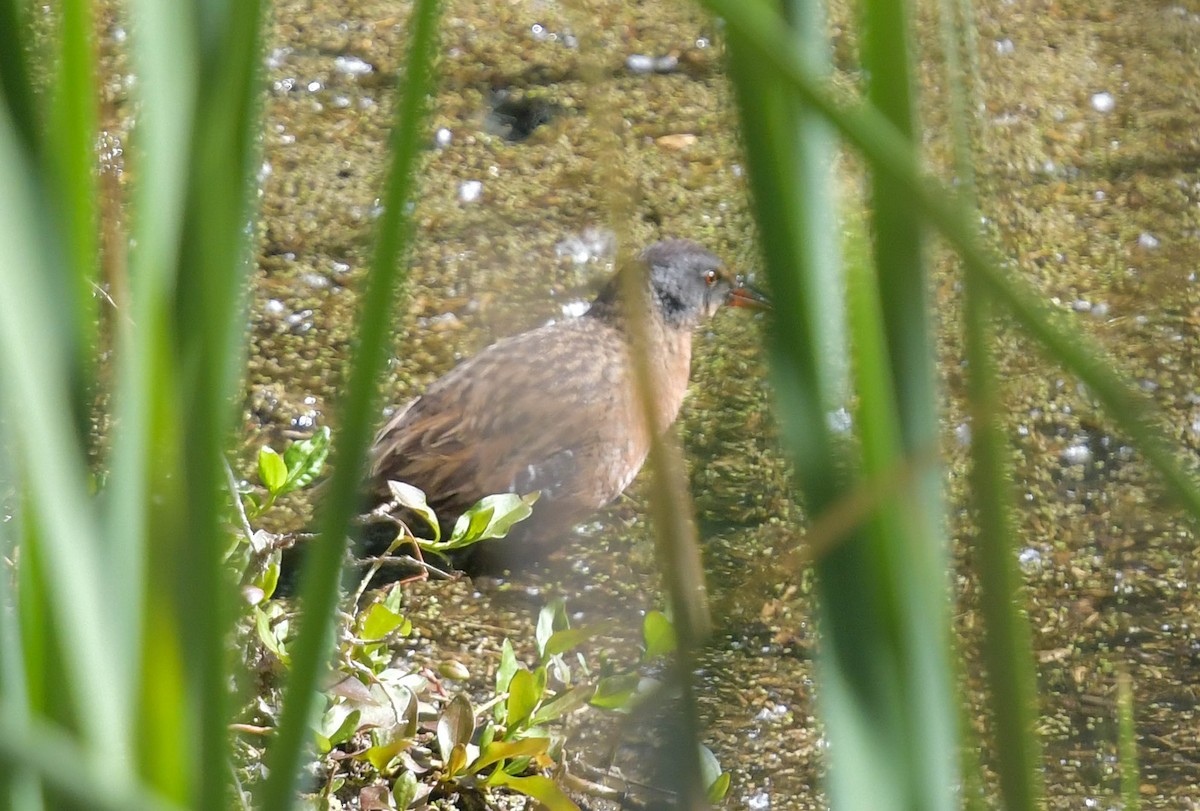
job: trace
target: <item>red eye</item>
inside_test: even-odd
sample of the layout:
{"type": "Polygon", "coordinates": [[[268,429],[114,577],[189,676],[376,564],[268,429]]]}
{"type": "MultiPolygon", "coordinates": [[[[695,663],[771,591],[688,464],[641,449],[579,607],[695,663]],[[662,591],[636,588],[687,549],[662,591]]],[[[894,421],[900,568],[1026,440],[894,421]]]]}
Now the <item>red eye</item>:
{"type": "Polygon", "coordinates": [[[717,282],[719,275],[716,270],[707,270],[705,273],[703,278],[707,286],[711,287],[717,282]]]}

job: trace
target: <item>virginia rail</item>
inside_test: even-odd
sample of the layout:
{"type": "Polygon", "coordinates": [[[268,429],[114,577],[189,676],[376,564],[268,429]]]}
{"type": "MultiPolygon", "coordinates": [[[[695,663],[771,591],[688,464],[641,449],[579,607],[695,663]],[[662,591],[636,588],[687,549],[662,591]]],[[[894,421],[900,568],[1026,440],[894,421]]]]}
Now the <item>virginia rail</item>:
{"type": "MultiPolygon", "coordinates": [[[[368,492],[375,504],[389,500],[388,479],[405,482],[423,490],[448,532],[456,517],[482,497],[493,493],[542,491],[531,518],[515,526],[509,540],[482,544],[489,547],[504,544],[509,562],[519,559],[511,537],[542,541],[584,519],[619,496],[636,476],[647,456],[650,436],[634,389],[626,311],[620,273],[610,281],[583,316],[552,323],[494,343],[433,383],[426,392],[398,411],[378,433],[372,452],[368,492]]],[[[694,242],[672,238],[648,246],[640,255],[641,266],[622,271],[641,273],[649,282],[647,361],[656,380],[653,431],[664,432],[677,417],[688,385],[693,329],[724,305],[754,306],[763,301],[727,273],[719,259],[694,242]]],[[[489,553],[484,569],[494,569],[497,560],[489,553]]]]}

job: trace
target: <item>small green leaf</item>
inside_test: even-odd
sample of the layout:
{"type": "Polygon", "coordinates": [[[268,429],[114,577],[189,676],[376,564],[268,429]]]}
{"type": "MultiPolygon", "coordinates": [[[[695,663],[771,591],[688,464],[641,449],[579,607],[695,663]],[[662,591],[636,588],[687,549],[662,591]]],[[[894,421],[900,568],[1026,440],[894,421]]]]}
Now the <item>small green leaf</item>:
{"type": "Polygon", "coordinates": [[[707,798],[709,803],[714,805],[720,803],[725,797],[728,792],[731,780],[730,775],[728,772],[722,774],[707,787],[707,798]]]}
{"type": "Polygon", "coordinates": [[[456,695],[442,711],[437,723],[437,739],[443,762],[448,764],[453,750],[458,746],[464,746],[469,742],[474,730],[474,716],[472,707],[466,696],[460,693],[456,695]]]}
{"type": "Polygon", "coordinates": [[[530,717],[538,702],[540,694],[537,689],[534,676],[527,669],[519,669],[512,677],[508,689],[509,695],[506,702],[506,719],[509,735],[530,717]]]}
{"type": "Polygon", "coordinates": [[[603,709],[626,710],[631,699],[636,695],[640,681],[640,676],[635,673],[611,676],[600,680],[592,697],[589,702],[592,705],[603,709]]]}
{"type": "Polygon", "coordinates": [[[381,603],[374,603],[365,612],[360,614],[358,622],[360,627],[357,636],[361,639],[367,641],[376,641],[384,639],[389,634],[404,624],[405,618],[394,612],[381,603]]]}
{"type": "Polygon", "coordinates": [[[273,618],[266,613],[261,607],[255,606],[255,623],[257,635],[262,644],[286,666],[290,665],[290,657],[283,641],[282,633],[284,629],[277,625],[272,625],[273,618]]]}
{"type": "Polygon", "coordinates": [[[387,592],[381,602],[387,608],[396,613],[400,613],[403,606],[404,596],[404,590],[399,588],[393,588],[387,592]]]}
{"type": "Polygon", "coordinates": [[[484,497],[459,517],[449,540],[432,548],[436,551],[447,551],[465,547],[483,540],[505,537],[513,525],[532,514],[532,504],[536,502],[538,494],[531,494],[524,496],[508,493],[484,497]]]}
{"type": "Polygon", "coordinates": [[[564,692],[542,705],[533,716],[532,723],[536,725],[544,724],[562,717],[587,704],[593,690],[590,686],[580,685],[564,692]]]}
{"type": "Polygon", "coordinates": [[[540,666],[534,670],[534,681],[535,693],[539,701],[545,693],[548,679],[546,666],[540,666]]]}
{"type": "Polygon", "coordinates": [[[645,649],[642,658],[643,662],[649,661],[659,656],[674,652],[677,646],[677,641],[673,625],[666,615],[658,611],[650,611],[645,616],[642,630],[645,649]]]}
{"type": "Polygon", "coordinates": [[[446,778],[452,778],[462,772],[466,765],[467,761],[466,743],[459,743],[454,746],[446,763],[446,778]]]}
{"type": "Polygon", "coordinates": [[[378,674],[384,670],[393,658],[393,653],[385,642],[364,643],[352,646],[351,652],[353,660],[359,662],[373,673],[378,674]]]}
{"type": "Polygon", "coordinates": [[[479,743],[481,750],[485,749],[493,743],[496,733],[496,727],[494,723],[487,721],[480,734],[479,743]]]}
{"type": "Polygon", "coordinates": [[[417,778],[411,771],[405,770],[396,780],[393,786],[393,800],[397,809],[404,810],[411,806],[416,797],[418,786],[417,778]]]}
{"type": "Polygon", "coordinates": [[[537,737],[504,742],[495,742],[482,748],[478,757],[469,765],[469,771],[475,773],[495,763],[515,757],[532,757],[540,755],[546,752],[550,743],[549,738],[537,737]]]}
{"type": "Polygon", "coordinates": [[[539,656],[543,661],[550,655],[546,651],[546,646],[550,638],[556,631],[568,629],[570,625],[565,608],[565,600],[560,597],[554,599],[544,606],[539,613],[536,625],[535,635],[539,656]]]}
{"type": "Polygon", "coordinates": [[[407,509],[422,518],[433,531],[435,544],[440,541],[440,526],[435,511],[428,505],[426,496],[422,490],[406,483],[398,481],[388,481],[387,483],[392,500],[398,505],[407,509]]]}
{"type": "Polygon", "coordinates": [[[701,773],[701,779],[707,790],[718,780],[722,773],[721,767],[717,759],[712,751],[707,746],[699,745],[699,749],[701,773]]]}
{"type": "Polygon", "coordinates": [[[504,764],[502,771],[512,776],[518,776],[529,770],[531,763],[531,758],[522,756],[513,759],[504,764]]]}
{"type": "Polygon", "coordinates": [[[264,599],[269,599],[273,594],[277,586],[280,574],[281,564],[281,550],[275,549],[268,555],[264,569],[254,580],[254,585],[262,590],[264,599]]]}
{"type": "Polygon", "coordinates": [[[331,746],[336,746],[346,741],[358,730],[361,714],[360,710],[349,710],[343,705],[335,705],[326,716],[322,731],[331,746]],[[329,729],[335,722],[337,726],[330,733],[329,729]],[[336,723],[341,715],[340,723],[336,723]]]}
{"type": "Polygon", "coordinates": [[[593,637],[600,632],[601,628],[588,628],[572,629],[568,628],[554,633],[546,642],[543,652],[543,656],[548,658],[562,654],[575,648],[585,641],[593,637]]]}
{"type": "Polygon", "coordinates": [[[329,753],[333,747],[329,739],[319,733],[314,731],[314,734],[317,752],[323,755],[329,753]]]}
{"type": "Polygon", "coordinates": [[[286,450],[283,457],[287,471],[287,480],[278,494],[284,494],[306,487],[320,475],[329,453],[331,431],[325,425],[313,436],[307,439],[292,443],[286,450]]]}
{"type": "Polygon", "coordinates": [[[247,506],[247,512],[252,518],[260,514],[262,510],[262,506],[255,494],[250,492],[242,494],[242,497],[247,506]]]}
{"type": "MultiPolygon", "coordinates": [[[[496,672],[495,691],[497,695],[507,692],[512,678],[519,668],[511,642],[506,638],[502,644],[501,659],[496,672]]],[[[494,706],[493,716],[498,723],[505,723],[506,705],[502,702],[494,706]]]]}
{"type": "Polygon", "coordinates": [[[456,522],[451,539],[452,543],[459,542],[465,545],[482,539],[483,533],[489,525],[495,512],[495,507],[481,500],[466,511],[456,522]]]}
{"type": "Polygon", "coordinates": [[[401,752],[409,748],[412,744],[411,739],[401,738],[396,738],[384,743],[368,748],[364,755],[367,761],[378,771],[382,773],[387,773],[389,764],[393,762],[401,752]]]}
{"type": "Polygon", "coordinates": [[[278,495],[286,483],[288,474],[287,466],[283,459],[278,453],[268,446],[264,446],[260,450],[258,456],[258,462],[259,478],[262,483],[272,495],[278,495]]]}
{"type": "Polygon", "coordinates": [[[487,781],[489,785],[504,786],[534,799],[551,811],[579,811],[578,807],[552,779],[539,775],[524,777],[514,777],[501,770],[496,770],[487,781]]]}

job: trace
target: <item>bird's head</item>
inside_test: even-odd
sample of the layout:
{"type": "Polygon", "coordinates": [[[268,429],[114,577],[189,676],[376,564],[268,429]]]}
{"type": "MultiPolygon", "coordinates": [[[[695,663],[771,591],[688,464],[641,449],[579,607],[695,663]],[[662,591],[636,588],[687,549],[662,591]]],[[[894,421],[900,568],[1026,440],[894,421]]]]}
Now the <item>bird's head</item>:
{"type": "Polygon", "coordinates": [[[705,318],[711,317],[724,304],[755,309],[769,309],[769,305],[763,296],[745,285],[740,278],[730,273],[719,258],[696,243],[686,239],[670,239],[654,243],[643,251],[641,258],[648,267],[653,305],[665,321],[673,326],[693,327],[705,318]]]}

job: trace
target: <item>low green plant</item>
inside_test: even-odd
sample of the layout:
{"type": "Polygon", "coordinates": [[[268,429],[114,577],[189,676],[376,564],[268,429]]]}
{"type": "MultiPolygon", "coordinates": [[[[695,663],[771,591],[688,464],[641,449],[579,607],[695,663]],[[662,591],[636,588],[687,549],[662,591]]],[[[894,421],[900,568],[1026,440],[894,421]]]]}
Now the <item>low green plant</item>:
{"type": "MultiPolygon", "coordinates": [[[[545,726],[587,703],[588,690],[569,686],[570,672],[561,658],[567,651],[560,635],[555,643],[558,655],[541,645],[542,658],[534,672],[517,664],[511,643],[505,639],[495,698],[477,709],[465,694],[448,689],[445,677],[463,681],[472,674],[458,662],[446,662],[434,669],[395,659],[390,643],[411,633],[412,625],[401,613],[401,588],[385,588],[354,614],[345,614],[337,652],[337,680],[321,698],[326,707],[313,734],[325,779],[315,799],[322,802],[357,788],[360,798],[370,794],[375,806],[399,809],[422,807],[431,798],[466,791],[485,793],[498,788],[530,796],[552,810],[578,808],[547,773],[561,763],[563,741],[545,726]],[[547,689],[551,667],[568,685],[557,693],[547,689]]],[[[286,668],[288,624],[281,601],[271,601],[255,610],[257,617],[279,617],[280,622],[256,625],[257,636],[286,668]]],[[[561,612],[561,602],[548,610],[561,612]]],[[[571,633],[577,642],[586,637],[571,633]]]]}
{"type": "MultiPolygon", "coordinates": [[[[437,797],[459,792],[515,791],[551,809],[578,808],[550,775],[561,766],[565,741],[553,723],[586,706],[625,712],[659,683],[633,672],[594,679],[578,648],[603,628],[572,628],[562,599],[552,601],[539,612],[535,634],[537,660],[532,668],[519,663],[511,641],[503,640],[493,696],[477,708],[464,693],[447,689],[446,679],[468,681],[473,674],[457,661],[425,666],[395,659],[394,642],[412,634],[412,625],[403,612],[403,589],[392,585],[361,598],[383,560],[378,560],[363,576],[357,590],[345,602],[339,625],[334,684],[317,698],[325,706],[312,732],[324,780],[311,800],[321,806],[356,790],[376,807],[417,808],[437,797]],[[614,685],[629,683],[633,689],[613,690],[614,685]]],[[[291,540],[252,528],[284,495],[309,487],[321,476],[329,447],[329,432],[325,428],[311,438],[291,444],[282,454],[266,446],[257,455],[260,489],[243,486],[237,491],[243,508],[243,528],[232,538],[226,562],[240,580],[249,606],[244,626],[244,644],[259,651],[246,659],[273,662],[267,669],[290,669],[294,618],[288,600],[272,599],[279,579],[280,551],[291,540]]],[[[416,554],[440,555],[503,536],[531,514],[536,497],[505,494],[485,497],[459,517],[448,537],[442,538],[440,521],[419,488],[391,481],[392,500],[376,517],[401,507],[427,525],[429,538],[419,538],[405,522],[395,520],[400,530],[388,553],[412,543],[416,554]]],[[[643,627],[643,664],[674,651],[674,630],[664,613],[648,612],[643,627]]],[[[255,722],[240,727],[265,732],[273,723],[275,699],[269,685],[250,701],[246,712],[255,722]]],[[[727,787],[729,777],[714,769],[713,784],[727,787]]],[[[705,763],[717,763],[709,752],[705,763]]]]}
{"type": "Polygon", "coordinates": [[[423,492],[414,486],[399,481],[388,481],[388,486],[392,499],[377,510],[375,514],[384,515],[397,508],[404,508],[423,520],[434,536],[428,539],[416,535],[404,522],[397,520],[401,533],[400,542],[413,542],[421,551],[443,556],[486,540],[504,538],[515,524],[529,517],[541,492],[522,495],[507,493],[486,496],[458,517],[449,537],[443,540],[439,520],[423,492]]]}
{"type": "MultiPolygon", "coordinates": [[[[257,458],[257,469],[262,492],[248,485],[238,488],[245,523],[244,534],[234,538],[226,557],[234,569],[248,574],[244,581],[248,588],[257,590],[253,602],[271,597],[279,579],[281,559],[280,550],[295,540],[251,529],[248,522],[260,518],[275,505],[278,498],[308,487],[321,477],[330,449],[330,429],[322,426],[312,437],[291,443],[282,454],[267,445],[260,449],[257,458]]],[[[430,553],[444,560],[448,554],[487,540],[504,538],[515,524],[529,517],[540,493],[490,495],[481,499],[458,518],[449,536],[443,540],[439,519],[420,489],[402,482],[387,482],[392,498],[374,512],[373,517],[394,521],[399,531],[385,556],[407,545],[412,545],[418,558],[430,553]],[[419,536],[408,524],[390,514],[400,507],[426,524],[432,537],[419,536]]],[[[383,561],[377,561],[361,582],[364,589],[383,561]]]]}
{"type": "Polygon", "coordinates": [[[242,495],[247,504],[247,514],[252,519],[261,515],[273,506],[277,498],[309,486],[320,476],[329,453],[331,433],[329,427],[321,427],[311,438],[291,443],[282,455],[267,445],[260,449],[257,462],[260,481],[266,489],[266,497],[261,499],[251,490],[242,495]]]}
{"type": "MultiPolygon", "coordinates": [[[[554,724],[584,707],[627,714],[643,700],[665,688],[661,681],[640,673],[676,651],[676,633],[670,618],[660,610],[647,612],[641,628],[643,654],[632,670],[596,675],[589,667],[579,647],[608,627],[572,628],[563,599],[553,600],[538,613],[534,637],[537,659],[531,668],[519,661],[511,640],[504,639],[491,697],[478,706],[446,682],[471,680],[472,673],[458,661],[420,664],[396,658],[394,644],[414,631],[403,610],[404,590],[397,583],[367,593],[381,560],[364,574],[357,590],[346,599],[340,615],[332,686],[313,699],[324,706],[312,732],[322,783],[309,800],[320,808],[356,792],[375,808],[418,808],[437,798],[463,792],[511,791],[522,794],[555,811],[578,808],[551,775],[562,767],[565,739],[554,724]]],[[[248,608],[242,627],[247,661],[265,662],[269,677],[245,708],[248,722],[236,728],[266,732],[273,726],[277,698],[272,686],[291,666],[290,646],[295,631],[292,608],[287,600],[272,599],[279,579],[280,550],[289,540],[252,527],[285,495],[311,486],[321,476],[331,440],[327,428],[288,447],[282,454],[266,446],[257,457],[261,490],[243,486],[237,491],[243,508],[243,529],[232,538],[226,562],[243,584],[248,608]]],[[[459,517],[447,538],[441,536],[439,519],[419,488],[391,481],[392,501],[385,510],[402,507],[427,525],[432,538],[418,538],[403,521],[388,554],[409,542],[421,553],[443,554],[500,537],[531,514],[537,496],[498,495],[484,498],[459,517]]],[[[702,748],[703,777],[710,802],[722,800],[730,782],[710,751],[702,748]]],[[[252,768],[254,755],[244,760],[252,768]]]]}

